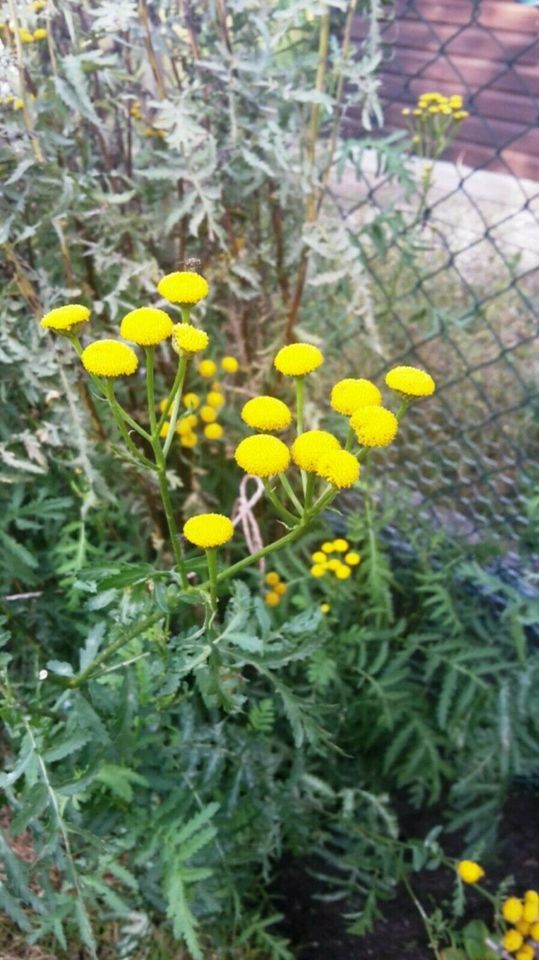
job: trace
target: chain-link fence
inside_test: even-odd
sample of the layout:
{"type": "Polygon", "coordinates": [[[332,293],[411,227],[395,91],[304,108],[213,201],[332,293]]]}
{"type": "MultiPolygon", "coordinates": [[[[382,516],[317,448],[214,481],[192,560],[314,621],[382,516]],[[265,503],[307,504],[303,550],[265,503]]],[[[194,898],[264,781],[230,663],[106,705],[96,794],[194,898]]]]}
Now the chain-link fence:
{"type": "MultiPolygon", "coordinates": [[[[524,28],[523,13],[539,18],[539,11],[505,0],[486,3],[457,0],[450,5],[421,0],[401,0],[380,25],[385,58],[381,73],[385,123],[380,138],[405,124],[400,112],[428,90],[461,95],[470,114],[450,152],[435,164],[432,186],[419,220],[414,219],[414,203],[386,168],[380,171],[364,152],[359,184],[355,173],[335,185],[334,197],[350,230],[365,237],[369,207],[377,208],[381,217],[380,235],[365,260],[373,301],[374,326],[366,333],[383,341],[383,370],[396,363],[422,365],[433,372],[438,385],[436,396],[408,419],[402,444],[389,454],[388,485],[393,498],[405,483],[407,496],[448,531],[471,541],[498,539],[510,547],[524,534],[532,507],[538,455],[537,378],[539,366],[539,169],[535,152],[539,111],[539,80],[530,73],[530,64],[539,57],[539,34],[524,28]],[[401,456],[407,457],[406,470],[398,471],[401,456]]],[[[356,370],[361,347],[347,335],[340,338],[345,356],[356,370]]],[[[425,167],[425,159],[410,158],[418,182],[425,167]]],[[[362,137],[358,124],[349,128],[351,137],[362,137]]],[[[387,146],[394,154],[400,141],[390,138],[387,146]]],[[[361,43],[362,25],[359,17],[355,42],[361,43]]]]}

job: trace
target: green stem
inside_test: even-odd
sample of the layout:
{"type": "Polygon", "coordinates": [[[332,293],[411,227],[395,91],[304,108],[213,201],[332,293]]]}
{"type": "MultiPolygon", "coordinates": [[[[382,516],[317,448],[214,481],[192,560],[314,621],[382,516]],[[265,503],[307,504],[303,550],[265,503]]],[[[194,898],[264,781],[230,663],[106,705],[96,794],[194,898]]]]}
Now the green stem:
{"type": "Polygon", "coordinates": [[[163,448],[163,457],[166,459],[174,436],[179,410],[185,377],[187,369],[188,356],[182,353],[179,364],[178,371],[173,389],[175,392],[170,420],[169,429],[163,448]]]}
{"type": "Polygon", "coordinates": [[[103,385],[105,396],[109,404],[115,421],[119,431],[128,449],[135,458],[145,466],[153,470],[155,465],[147,458],[142,453],[134,443],[129,434],[126,427],[124,418],[122,416],[120,406],[114,395],[114,387],[112,381],[106,381],[103,385]]]}
{"type": "Polygon", "coordinates": [[[294,492],[288,479],[284,473],[279,474],[279,479],[286,493],[298,511],[300,516],[303,514],[304,509],[302,505],[294,492]]]}
{"type": "Polygon", "coordinates": [[[311,506],[313,498],[316,479],[316,473],[309,473],[307,479],[307,483],[305,493],[305,511],[309,510],[311,506]]]}
{"type": "Polygon", "coordinates": [[[180,573],[181,582],[184,589],[189,586],[178,528],[176,522],[173,511],[166,475],[166,471],[162,453],[158,441],[157,442],[154,448],[156,456],[160,493],[169,532],[170,539],[175,561],[180,573]],[[157,454],[157,449],[159,452],[159,460],[157,454]]]}
{"type": "Polygon", "coordinates": [[[265,490],[268,497],[274,508],[281,518],[288,524],[296,525],[298,521],[298,518],[294,516],[291,512],[286,509],[279,499],[275,491],[271,488],[269,479],[263,480],[265,490]]]}
{"type": "Polygon", "coordinates": [[[155,389],[154,378],[155,356],[155,349],[153,346],[145,347],[146,361],[146,379],[147,395],[150,430],[153,439],[158,437],[156,412],[155,407],[155,389]]]}
{"type": "Polygon", "coordinates": [[[218,601],[217,588],[217,552],[215,548],[210,548],[205,551],[207,560],[209,579],[212,610],[215,615],[217,612],[217,605],[218,601]]]}
{"type": "Polygon", "coordinates": [[[396,418],[400,421],[403,418],[407,411],[411,401],[409,397],[404,397],[401,402],[401,404],[396,414],[396,418]]]}
{"type": "Polygon", "coordinates": [[[164,617],[164,613],[160,611],[151,615],[143,621],[136,624],[130,629],[107,647],[89,664],[87,668],[65,682],[65,686],[72,688],[77,688],[94,676],[96,669],[113,656],[119,649],[144,632],[164,617]]]}
{"type": "MultiPolygon", "coordinates": [[[[295,377],[296,387],[296,410],[297,432],[298,437],[304,430],[304,410],[305,388],[305,382],[304,377],[295,377]]],[[[307,474],[303,469],[300,471],[302,487],[305,500],[307,487],[307,474]]]]}
{"type": "Polygon", "coordinates": [[[354,445],[356,438],[355,432],[351,426],[349,426],[345,446],[345,450],[350,451],[354,445]]]}
{"type": "Polygon", "coordinates": [[[181,392],[180,388],[183,384],[185,372],[182,368],[182,363],[184,356],[183,353],[180,358],[174,382],[168,397],[167,397],[163,411],[157,425],[158,433],[160,433],[162,427],[166,419],[167,419],[170,408],[177,395],[178,391],[180,391],[180,400],[181,398],[181,392]]]}
{"type": "Polygon", "coordinates": [[[296,408],[297,430],[297,434],[300,435],[304,429],[304,398],[305,394],[304,385],[304,377],[295,377],[296,387],[296,408]]]}
{"type": "MultiPolygon", "coordinates": [[[[218,574],[217,581],[220,583],[234,575],[264,557],[299,539],[306,531],[307,525],[303,523],[279,539],[237,562],[218,574]]],[[[200,588],[204,588],[204,583],[200,588]]]]}

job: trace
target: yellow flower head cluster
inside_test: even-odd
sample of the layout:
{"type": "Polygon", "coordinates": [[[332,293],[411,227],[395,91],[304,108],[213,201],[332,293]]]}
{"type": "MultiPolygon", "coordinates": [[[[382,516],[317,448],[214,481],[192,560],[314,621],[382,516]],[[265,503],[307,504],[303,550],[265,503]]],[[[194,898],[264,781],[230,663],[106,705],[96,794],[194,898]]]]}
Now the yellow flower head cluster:
{"type": "Polygon", "coordinates": [[[351,453],[344,450],[335,450],[329,453],[325,453],[320,456],[317,462],[316,469],[316,473],[328,482],[339,489],[349,488],[359,480],[360,468],[357,458],[351,453]]]}
{"type": "Polygon", "coordinates": [[[138,366],[138,358],[134,351],[127,344],[111,339],[104,339],[90,344],[82,351],[81,360],[84,367],[90,374],[107,378],[114,378],[133,374],[138,366]]]}
{"type": "Polygon", "coordinates": [[[178,323],[173,325],[173,342],[178,351],[182,351],[187,354],[191,354],[199,352],[205,349],[208,345],[209,341],[209,337],[206,332],[195,327],[189,323],[178,323]]]}
{"type": "Polygon", "coordinates": [[[404,117],[412,115],[424,120],[437,115],[449,118],[449,122],[454,121],[460,122],[468,117],[469,113],[462,109],[463,105],[463,98],[459,95],[454,95],[447,97],[440,93],[436,92],[429,92],[419,96],[415,108],[405,108],[401,111],[404,117]]]}
{"type": "Polygon", "coordinates": [[[339,580],[347,580],[351,575],[352,569],[360,564],[362,558],[357,552],[349,550],[349,542],[343,538],[339,538],[333,541],[325,541],[320,546],[311,556],[312,564],[310,571],[312,576],[318,579],[328,574],[332,574],[339,580]]]}
{"type": "Polygon", "coordinates": [[[389,371],[386,375],[385,380],[386,384],[389,388],[409,397],[420,397],[429,396],[433,394],[435,390],[435,382],[430,374],[418,368],[410,366],[397,366],[389,371]]]}
{"type": "Polygon", "coordinates": [[[331,406],[337,412],[349,416],[353,414],[358,408],[365,406],[380,405],[382,401],[382,396],[377,386],[367,379],[358,379],[346,378],[335,384],[331,393],[331,406]]]}
{"type": "Polygon", "coordinates": [[[211,549],[225,544],[233,537],[234,529],[232,522],[228,517],[215,513],[209,513],[195,516],[187,520],[183,528],[184,535],[188,541],[202,549],[211,549]]]}
{"type": "Polygon", "coordinates": [[[283,596],[287,593],[288,587],[281,579],[280,575],[275,571],[270,571],[265,577],[265,583],[270,589],[264,594],[264,601],[269,607],[277,607],[281,601],[283,596]]]}
{"type": "Polygon", "coordinates": [[[299,467],[307,472],[316,472],[319,459],[325,454],[340,450],[340,445],[339,440],[332,434],[326,431],[320,430],[311,430],[300,434],[294,442],[291,449],[292,458],[294,463],[299,467]]]}
{"type": "Polygon", "coordinates": [[[151,307],[141,307],[128,312],[121,321],[120,332],[123,338],[142,346],[151,346],[156,345],[171,336],[173,329],[173,321],[165,311],[151,307]]]}
{"type": "Polygon", "coordinates": [[[31,44],[31,43],[46,39],[48,34],[46,28],[38,28],[32,32],[23,27],[19,31],[19,37],[22,43],[27,44],[31,44]]]}
{"type": "Polygon", "coordinates": [[[196,304],[207,296],[209,291],[209,286],[205,278],[196,272],[186,271],[178,271],[164,276],[159,282],[157,286],[158,292],[166,299],[173,303],[187,306],[196,304]]]}
{"type": "Polygon", "coordinates": [[[59,333],[70,334],[74,333],[83,324],[88,321],[90,314],[90,310],[86,307],[80,304],[68,304],[54,309],[43,316],[40,321],[41,327],[53,330],[59,333]]]}
{"type": "Polygon", "coordinates": [[[285,429],[290,426],[292,419],[292,414],[288,406],[282,400],[269,396],[260,396],[247,401],[241,412],[242,419],[249,427],[265,432],[271,432],[285,429]]]}
{"type": "Polygon", "coordinates": [[[278,438],[265,434],[246,437],[237,447],[235,453],[236,463],[247,473],[262,478],[266,478],[281,473],[286,470],[290,462],[290,453],[287,446],[278,438]]]}
{"type": "Polygon", "coordinates": [[[355,411],[350,420],[350,424],[354,431],[360,444],[369,447],[382,447],[390,444],[396,436],[398,428],[398,421],[395,415],[389,410],[380,406],[366,406],[355,411]]]}
{"type": "Polygon", "coordinates": [[[221,366],[224,372],[230,374],[235,374],[239,368],[239,364],[237,359],[233,356],[227,355],[222,358],[221,362],[221,366]]]}
{"type": "Polygon", "coordinates": [[[214,361],[209,359],[205,359],[200,362],[198,366],[198,371],[199,375],[205,379],[210,379],[215,376],[217,370],[217,366],[214,361]]]}
{"type": "Polygon", "coordinates": [[[457,872],[462,881],[469,884],[477,883],[485,874],[485,872],[481,866],[474,861],[468,860],[463,860],[458,863],[457,868],[457,872]]]}
{"type": "Polygon", "coordinates": [[[306,375],[320,367],[324,360],[323,355],[319,349],[311,344],[303,343],[294,343],[280,349],[274,359],[275,368],[284,375],[297,377],[306,375]]]}
{"type": "Polygon", "coordinates": [[[503,902],[501,911],[503,919],[508,923],[513,925],[512,928],[507,929],[503,937],[502,944],[507,952],[516,954],[516,960],[532,960],[536,955],[536,948],[539,941],[539,892],[532,889],[525,892],[524,896],[521,900],[515,896],[510,897],[503,902]]]}

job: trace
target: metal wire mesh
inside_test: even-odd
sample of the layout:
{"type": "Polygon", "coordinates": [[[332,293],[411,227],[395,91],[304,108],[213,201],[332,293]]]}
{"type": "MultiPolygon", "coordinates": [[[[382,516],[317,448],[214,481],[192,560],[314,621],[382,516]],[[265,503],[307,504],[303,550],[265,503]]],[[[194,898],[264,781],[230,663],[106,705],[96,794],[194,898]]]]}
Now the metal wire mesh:
{"type": "MultiPolygon", "coordinates": [[[[457,141],[448,154],[458,162],[437,162],[433,189],[420,224],[414,224],[415,248],[411,257],[405,230],[395,233],[384,258],[375,252],[364,260],[373,293],[375,323],[386,344],[384,369],[396,363],[423,365],[436,376],[436,396],[414,412],[404,426],[402,442],[388,452],[387,492],[393,499],[401,493],[450,532],[470,540],[498,539],[509,545],[517,541],[528,521],[527,505],[536,482],[538,456],[537,377],[539,367],[539,170],[534,152],[539,103],[539,84],[529,85],[531,55],[539,56],[539,36],[512,29],[500,31],[492,14],[519,8],[517,3],[495,0],[490,4],[460,0],[451,5],[415,0],[401,0],[381,26],[386,62],[381,74],[386,123],[382,135],[398,126],[402,107],[413,106],[419,93],[435,90],[462,94],[473,123],[468,144],[457,141]],[[535,118],[516,123],[503,121],[510,89],[519,91],[519,117],[535,118]],[[419,27],[419,50],[412,51],[413,30],[419,27]],[[483,70],[478,71],[477,50],[483,50],[483,70]],[[538,179],[517,177],[526,169],[538,179]],[[488,94],[488,117],[480,106],[488,94]],[[405,470],[398,470],[402,457],[407,461],[405,470]]],[[[391,181],[367,166],[362,171],[361,189],[351,195],[344,185],[334,196],[350,229],[361,229],[362,211],[374,204],[382,214],[395,202],[391,181]]],[[[347,331],[336,343],[357,371],[358,352],[347,331]]]]}

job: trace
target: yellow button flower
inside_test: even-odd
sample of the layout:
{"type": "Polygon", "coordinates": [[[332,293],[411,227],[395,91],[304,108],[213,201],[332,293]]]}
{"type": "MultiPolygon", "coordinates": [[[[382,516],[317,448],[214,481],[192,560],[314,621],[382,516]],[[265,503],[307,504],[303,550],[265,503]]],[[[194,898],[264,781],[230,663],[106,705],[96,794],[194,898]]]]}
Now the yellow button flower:
{"type": "Polygon", "coordinates": [[[280,473],[286,470],[290,462],[290,453],[286,445],[279,439],[269,435],[264,434],[248,437],[241,441],[235,452],[235,458],[239,466],[248,474],[264,478],[280,473]]]}
{"type": "Polygon", "coordinates": [[[198,329],[189,323],[178,323],[173,325],[173,341],[176,347],[185,353],[192,354],[204,350],[208,346],[209,340],[209,336],[205,331],[198,329]]]}
{"type": "Polygon", "coordinates": [[[516,928],[524,937],[529,936],[531,929],[532,925],[524,920],[520,920],[514,924],[516,928]]]}
{"type": "Polygon", "coordinates": [[[219,391],[210,390],[206,398],[206,403],[214,408],[218,409],[224,404],[225,400],[223,394],[219,391]]]}
{"type": "Polygon", "coordinates": [[[232,356],[224,356],[221,361],[221,366],[224,371],[229,374],[233,374],[237,372],[239,368],[239,364],[237,359],[232,356]]]}
{"type": "Polygon", "coordinates": [[[385,378],[386,385],[391,389],[410,397],[418,397],[429,396],[433,394],[435,390],[435,382],[430,374],[420,369],[410,366],[397,366],[388,372],[385,378]]]}
{"type": "Polygon", "coordinates": [[[320,609],[323,614],[326,615],[330,612],[331,608],[330,604],[326,602],[324,602],[320,604],[320,609]]]}
{"type": "Polygon", "coordinates": [[[507,922],[514,924],[521,920],[523,915],[523,905],[519,899],[515,897],[510,897],[502,904],[502,915],[507,922]]]}
{"type": "Polygon", "coordinates": [[[318,430],[311,430],[300,434],[294,442],[292,446],[292,458],[295,464],[302,469],[308,472],[312,472],[316,471],[318,461],[323,454],[340,449],[340,444],[337,438],[332,434],[326,431],[318,430]]]}
{"type": "Polygon", "coordinates": [[[288,406],[280,399],[269,396],[260,396],[247,401],[241,412],[241,417],[246,424],[254,429],[271,432],[286,429],[291,423],[292,415],[288,406]]]}
{"type": "Polygon", "coordinates": [[[327,570],[327,565],[319,564],[314,564],[310,569],[311,575],[315,578],[321,578],[326,574],[327,570]]]}
{"type": "Polygon", "coordinates": [[[336,552],[343,553],[347,551],[349,547],[349,544],[347,540],[343,538],[337,538],[333,543],[333,550],[336,552]]]}
{"type": "Polygon", "coordinates": [[[340,564],[336,570],[335,575],[337,579],[342,580],[348,579],[351,575],[351,569],[344,564],[340,564]]]}
{"type": "Polygon", "coordinates": [[[288,587],[286,583],[280,581],[275,585],[274,589],[277,594],[282,597],[288,592],[288,587]]]}
{"type": "Polygon", "coordinates": [[[182,447],[189,448],[194,448],[198,443],[198,437],[196,433],[189,431],[180,436],[180,443],[182,447]]]}
{"type": "Polygon", "coordinates": [[[340,559],[334,558],[327,560],[326,565],[327,565],[327,569],[331,571],[331,572],[335,572],[341,565],[340,559]]]}
{"type": "Polygon", "coordinates": [[[198,372],[200,376],[206,379],[211,379],[215,375],[217,368],[215,362],[212,360],[207,359],[201,361],[198,366],[198,372]]]}
{"type": "Polygon", "coordinates": [[[200,417],[202,421],[208,424],[214,423],[217,418],[218,414],[214,407],[207,405],[205,405],[200,408],[200,417]]]}
{"type": "Polygon", "coordinates": [[[176,428],[177,433],[182,436],[192,432],[195,427],[197,426],[198,420],[197,416],[195,414],[191,414],[183,417],[178,421],[176,428]]]}
{"type": "Polygon", "coordinates": [[[182,398],[182,402],[187,409],[196,410],[200,403],[200,399],[196,393],[192,392],[187,392],[182,398]]]}
{"type": "Polygon", "coordinates": [[[340,489],[348,488],[358,481],[360,470],[359,464],[356,458],[350,453],[344,450],[337,450],[329,453],[325,453],[319,458],[316,468],[316,473],[334,486],[340,489]]]}
{"type": "Polygon", "coordinates": [[[460,878],[466,883],[472,884],[478,882],[483,877],[485,873],[482,867],[476,862],[468,860],[459,861],[457,868],[457,872],[460,878]]]}
{"type": "Polygon", "coordinates": [[[311,556],[311,560],[315,563],[326,563],[326,554],[321,551],[315,551],[311,556]]]}
{"type": "Polygon", "coordinates": [[[209,513],[195,516],[187,520],[183,528],[184,536],[193,544],[204,549],[213,548],[227,543],[232,537],[234,533],[234,527],[230,519],[223,515],[215,513],[209,513]]]}
{"type": "Polygon", "coordinates": [[[213,441],[221,439],[223,435],[223,427],[218,423],[211,423],[206,425],[204,429],[204,434],[207,439],[213,441]]]}
{"type": "Polygon", "coordinates": [[[157,290],[163,297],[171,302],[186,305],[196,304],[207,296],[209,291],[209,287],[207,281],[199,273],[188,271],[172,272],[164,277],[158,282],[157,290]]]}
{"type": "Polygon", "coordinates": [[[36,29],[33,34],[33,41],[39,41],[47,38],[47,29],[41,27],[36,29]]]}
{"type": "Polygon", "coordinates": [[[165,421],[162,426],[160,430],[159,435],[163,439],[167,437],[170,431],[170,423],[169,421],[165,421]]]}
{"type": "Polygon", "coordinates": [[[60,333],[72,333],[89,319],[90,311],[86,306],[79,304],[71,304],[59,307],[52,310],[43,316],[40,321],[41,328],[50,329],[60,333]]]}
{"type": "Polygon", "coordinates": [[[530,944],[523,944],[523,946],[517,951],[516,956],[516,960],[532,960],[535,956],[535,951],[534,947],[530,944]]]}
{"type": "Polygon", "coordinates": [[[361,564],[361,555],[354,551],[350,551],[345,555],[344,559],[347,564],[352,567],[361,564]]]}
{"type": "Polygon", "coordinates": [[[351,425],[360,443],[365,446],[374,447],[380,447],[388,445],[394,440],[398,429],[398,421],[395,415],[384,407],[374,406],[366,406],[355,411],[350,420],[351,425]]]}
{"type": "Polygon", "coordinates": [[[113,378],[134,373],[138,366],[138,358],[134,351],[127,344],[110,339],[104,339],[90,344],[82,351],[81,360],[86,370],[91,374],[108,378],[113,378]]]}
{"type": "Polygon", "coordinates": [[[279,594],[275,591],[268,591],[264,597],[264,601],[268,606],[273,607],[277,606],[280,602],[280,598],[279,594]]]}
{"type": "Polygon", "coordinates": [[[505,933],[502,941],[504,948],[511,953],[516,952],[522,946],[523,938],[521,934],[516,930],[510,930],[505,933]]]}
{"type": "Polygon", "coordinates": [[[302,376],[311,373],[321,365],[324,361],[323,355],[319,349],[311,344],[301,343],[295,343],[281,348],[274,359],[274,364],[277,370],[281,373],[288,376],[302,376]]]}
{"type": "Polygon", "coordinates": [[[531,925],[529,933],[532,938],[533,939],[537,942],[539,942],[539,923],[535,923],[531,925]]]}
{"type": "Polygon", "coordinates": [[[325,555],[332,553],[334,548],[333,546],[333,542],[327,541],[321,544],[321,550],[325,555]]]}
{"type": "Polygon", "coordinates": [[[19,31],[19,37],[22,43],[28,44],[33,42],[34,38],[32,33],[26,28],[21,28],[19,31]]]}
{"type": "Polygon", "coordinates": [[[142,346],[156,345],[171,336],[173,329],[173,321],[165,311],[151,307],[142,307],[131,311],[124,316],[121,322],[120,331],[122,337],[142,346]]]}
{"type": "Polygon", "coordinates": [[[382,401],[381,393],[374,383],[366,379],[357,379],[347,378],[336,383],[332,389],[331,396],[331,406],[336,412],[350,416],[359,408],[365,406],[380,405],[382,401]]]}
{"type": "Polygon", "coordinates": [[[269,571],[265,576],[265,583],[269,586],[273,587],[280,582],[280,575],[275,571],[269,571]]]}
{"type": "Polygon", "coordinates": [[[531,901],[539,903],[539,892],[535,890],[531,889],[525,892],[524,897],[524,901],[531,901]]]}
{"type": "Polygon", "coordinates": [[[526,900],[524,904],[523,913],[523,919],[528,922],[533,924],[539,920],[539,903],[535,902],[531,900],[526,900]]]}

